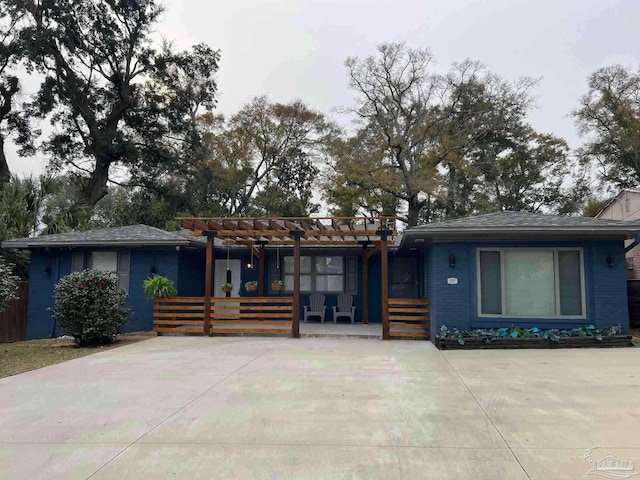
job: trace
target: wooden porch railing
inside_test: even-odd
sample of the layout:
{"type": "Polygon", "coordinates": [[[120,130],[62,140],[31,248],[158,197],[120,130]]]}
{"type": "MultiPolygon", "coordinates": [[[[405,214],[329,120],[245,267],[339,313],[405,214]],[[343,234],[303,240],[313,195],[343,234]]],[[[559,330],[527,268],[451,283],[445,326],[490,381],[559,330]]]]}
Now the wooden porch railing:
{"type": "MultiPolygon", "coordinates": [[[[260,334],[293,335],[293,298],[289,297],[216,297],[211,299],[211,334],[233,335],[254,334],[260,334]]],[[[161,333],[204,334],[204,297],[157,298],[154,303],[154,331],[161,333]]]]}
{"type": "Polygon", "coordinates": [[[425,299],[411,299],[389,298],[388,301],[389,334],[391,338],[399,338],[430,339],[430,311],[429,300],[425,299]]]}

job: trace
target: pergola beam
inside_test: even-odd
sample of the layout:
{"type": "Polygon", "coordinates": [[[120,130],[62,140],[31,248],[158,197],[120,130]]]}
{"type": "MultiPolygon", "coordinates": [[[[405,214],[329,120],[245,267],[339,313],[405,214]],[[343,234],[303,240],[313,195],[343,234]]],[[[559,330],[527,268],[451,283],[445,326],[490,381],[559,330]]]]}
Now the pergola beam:
{"type": "MultiPolygon", "coordinates": [[[[378,231],[376,224],[390,227],[383,230],[391,233],[387,236],[391,238],[398,233],[395,229],[395,217],[302,217],[276,218],[272,217],[262,218],[196,218],[179,218],[181,225],[194,233],[203,234],[207,232],[215,232],[218,238],[238,244],[249,244],[249,242],[265,240],[274,245],[294,245],[295,241],[289,233],[293,231],[300,232],[300,244],[304,246],[355,245],[362,241],[372,243],[379,238],[378,231]]],[[[374,252],[367,252],[369,258],[374,252]]]]}
{"type": "Polygon", "coordinates": [[[273,230],[280,230],[284,231],[287,229],[276,220],[272,219],[268,219],[268,223],[270,228],[273,230]]]}

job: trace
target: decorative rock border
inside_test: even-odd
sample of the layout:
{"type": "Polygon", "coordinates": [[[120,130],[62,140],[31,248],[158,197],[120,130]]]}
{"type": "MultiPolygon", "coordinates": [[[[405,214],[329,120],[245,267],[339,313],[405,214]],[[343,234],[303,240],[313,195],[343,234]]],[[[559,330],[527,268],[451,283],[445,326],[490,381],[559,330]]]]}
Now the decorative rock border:
{"type": "Polygon", "coordinates": [[[479,338],[464,338],[465,344],[460,346],[456,338],[436,338],[435,343],[436,347],[441,350],[474,349],[544,349],[567,348],[600,348],[633,347],[632,336],[616,335],[618,336],[604,336],[601,342],[592,337],[561,337],[557,343],[550,340],[542,338],[503,338],[489,341],[479,338]]]}

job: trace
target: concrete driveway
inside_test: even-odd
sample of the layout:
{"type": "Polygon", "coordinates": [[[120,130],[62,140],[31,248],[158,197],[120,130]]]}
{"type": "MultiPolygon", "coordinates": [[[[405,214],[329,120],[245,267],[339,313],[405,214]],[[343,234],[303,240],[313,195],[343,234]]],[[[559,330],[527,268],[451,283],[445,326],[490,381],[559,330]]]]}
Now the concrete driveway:
{"type": "Polygon", "coordinates": [[[427,342],[333,339],[207,338],[161,337],[0,380],[0,478],[69,478],[132,479],[165,478],[211,479],[234,478],[354,478],[523,479],[606,478],[586,474],[595,467],[583,455],[593,446],[592,462],[609,454],[635,462],[630,473],[640,472],[640,349],[621,349],[440,352],[427,342]]]}

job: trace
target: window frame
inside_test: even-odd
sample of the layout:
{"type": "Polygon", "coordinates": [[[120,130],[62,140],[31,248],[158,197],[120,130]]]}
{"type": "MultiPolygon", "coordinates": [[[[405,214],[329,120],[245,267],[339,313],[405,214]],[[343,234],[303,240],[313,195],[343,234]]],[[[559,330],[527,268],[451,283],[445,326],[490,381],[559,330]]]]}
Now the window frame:
{"type": "Polygon", "coordinates": [[[584,257],[584,251],[582,247],[482,247],[476,249],[476,292],[477,314],[480,319],[495,319],[508,318],[534,320],[546,319],[553,320],[583,320],[587,318],[586,285],[586,279],[584,257]],[[503,252],[507,251],[514,252],[524,252],[549,251],[553,252],[554,264],[554,277],[555,307],[556,315],[552,316],[533,316],[501,314],[490,314],[482,313],[481,292],[481,279],[480,256],[483,251],[500,252],[501,309],[503,313],[506,311],[505,259],[503,252]],[[577,251],[579,255],[581,288],[581,315],[563,315],[557,313],[561,311],[560,304],[560,291],[558,251],[577,251]]]}
{"type": "Polygon", "coordinates": [[[127,249],[103,249],[98,248],[94,249],[88,249],[76,250],[72,252],[72,271],[81,271],[86,269],[97,270],[93,265],[93,252],[115,252],[117,255],[117,267],[116,271],[110,272],[118,278],[118,287],[126,291],[128,296],[130,292],[131,284],[131,250],[127,249]]]}
{"type": "Polygon", "coordinates": [[[106,271],[113,274],[117,275],[120,270],[120,253],[116,250],[90,250],[88,257],[88,268],[92,270],[97,270],[106,271]],[[107,270],[99,269],[94,266],[94,255],[97,254],[113,254],[115,257],[115,270],[107,270]]]}
{"type": "MultiPolygon", "coordinates": [[[[310,273],[301,273],[301,275],[309,275],[311,278],[311,290],[305,290],[301,289],[301,293],[319,293],[333,295],[338,295],[346,292],[347,262],[347,256],[343,255],[327,254],[320,255],[301,255],[301,257],[309,257],[311,265],[310,273]],[[342,274],[317,273],[316,269],[316,258],[325,258],[328,257],[338,257],[342,258],[342,274]],[[340,291],[334,290],[320,290],[316,288],[316,276],[342,276],[342,288],[340,291]]],[[[293,255],[287,255],[282,257],[281,264],[283,279],[285,286],[284,292],[290,293],[294,290],[286,290],[286,282],[284,281],[284,277],[288,275],[293,275],[293,273],[285,273],[285,258],[289,257],[293,258],[293,255]]]]}

